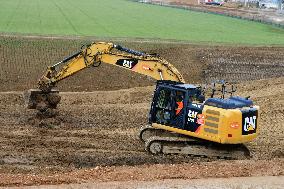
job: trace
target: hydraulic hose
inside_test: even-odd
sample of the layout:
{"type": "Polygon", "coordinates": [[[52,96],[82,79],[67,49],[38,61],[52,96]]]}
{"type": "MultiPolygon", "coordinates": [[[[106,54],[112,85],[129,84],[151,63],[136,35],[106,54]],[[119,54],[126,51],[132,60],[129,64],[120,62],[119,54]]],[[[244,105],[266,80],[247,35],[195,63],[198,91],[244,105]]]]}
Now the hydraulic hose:
{"type": "Polygon", "coordinates": [[[142,52],[137,51],[123,47],[119,45],[114,45],[114,49],[115,48],[121,51],[127,52],[134,55],[139,56],[145,56],[146,54],[142,52]]]}

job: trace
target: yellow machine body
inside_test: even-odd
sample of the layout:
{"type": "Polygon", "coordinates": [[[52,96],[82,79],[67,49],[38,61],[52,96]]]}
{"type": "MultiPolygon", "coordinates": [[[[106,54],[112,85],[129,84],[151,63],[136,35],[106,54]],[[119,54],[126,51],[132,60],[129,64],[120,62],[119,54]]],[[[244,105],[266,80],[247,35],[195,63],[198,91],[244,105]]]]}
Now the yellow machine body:
{"type": "Polygon", "coordinates": [[[86,46],[84,49],[70,56],[48,68],[44,75],[40,79],[38,83],[41,90],[49,92],[58,82],[82,70],[91,66],[98,67],[102,63],[110,64],[116,66],[136,72],[153,78],[159,80],[170,80],[174,81],[185,82],[182,76],[176,68],[164,59],[156,55],[147,54],[142,52],[136,51],[111,43],[100,42],[96,42],[86,46]]]}
{"type": "MultiPolygon", "coordinates": [[[[239,109],[227,110],[219,108],[209,106],[205,106],[201,114],[206,118],[204,119],[205,123],[201,126],[199,132],[194,132],[182,129],[156,123],[151,124],[155,128],[162,129],[181,134],[206,140],[224,144],[240,144],[252,141],[257,137],[258,133],[259,127],[258,123],[245,123],[245,125],[242,125],[242,113],[239,109]],[[246,135],[242,135],[243,129],[247,129],[249,131],[255,131],[254,133],[246,135]]],[[[258,110],[259,108],[258,106],[252,107],[258,110]]]]}
{"type": "Polygon", "coordinates": [[[175,82],[160,81],[157,85],[151,108],[149,123],[155,128],[161,129],[184,135],[224,144],[240,144],[249,142],[256,138],[258,134],[258,127],[259,107],[254,105],[250,99],[236,96],[223,99],[221,98],[209,98],[200,102],[193,99],[194,96],[200,96],[201,94],[199,89],[192,85],[175,82]],[[181,106],[177,106],[178,101],[182,101],[183,105],[181,106]]]}

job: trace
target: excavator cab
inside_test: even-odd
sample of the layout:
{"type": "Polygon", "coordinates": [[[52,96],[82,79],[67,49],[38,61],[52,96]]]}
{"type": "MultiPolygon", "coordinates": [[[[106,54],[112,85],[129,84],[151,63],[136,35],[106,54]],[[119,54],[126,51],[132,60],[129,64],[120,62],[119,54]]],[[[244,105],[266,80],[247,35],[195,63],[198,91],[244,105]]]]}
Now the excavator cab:
{"type": "Polygon", "coordinates": [[[163,153],[166,154],[185,154],[206,156],[224,158],[241,159],[249,157],[249,151],[243,143],[252,141],[257,136],[258,132],[257,126],[258,112],[259,107],[254,105],[250,99],[237,96],[232,96],[228,98],[209,98],[205,100],[201,87],[183,83],[163,80],[157,82],[149,117],[149,125],[141,128],[139,135],[140,139],[145,143],[145,149],[153,154],[163,153]]]}
{"type": "Polygon", "coordinates": [[[254,105],[253,104],[252,100],[238,96],[231,96],[228,98],[209,98],[205,100],[205,98],[200,87],[194,86],[194,85],[171,81],[158,81],[157,83],[149,117],[149,124],[155,128],[162,129],[189,136],[224,144],[239,144],[252,141],[258,135],[258,113],[259,107],[254,105]]]}
{"type": "Polygon", "coordinates": [[[201,107],[204,100],[204,97],[200,88],[196,86],[190,84],[186,84],[178,82],[161,80],[157,82],[157,86],[155,91],[154,98],[152,103],[151,108],[149,119],[149,123],[155,123],[172,127],[194,131],[197,127],[193,124],[186,124],[187,120],[187,113],[186,109],[189,107],[197,112],[203,112],[201,107]]]}

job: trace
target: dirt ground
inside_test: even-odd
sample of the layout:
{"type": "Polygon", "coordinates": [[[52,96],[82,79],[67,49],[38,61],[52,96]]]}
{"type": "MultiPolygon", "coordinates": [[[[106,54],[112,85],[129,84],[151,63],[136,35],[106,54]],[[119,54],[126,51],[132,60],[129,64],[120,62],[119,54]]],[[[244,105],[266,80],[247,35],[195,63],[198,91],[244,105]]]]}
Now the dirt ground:
{"type": "MultiPolygon", "coordinates": [[[[152,188],[159,189],[205,189],[209,188],[220,189],[273,189],[282,189],[284,184],[283,176],[263,176],[261,177],[248,177],[228,178],[194,179],[169,179],[150,181],[121,181],[99,182],[90,182],[82,184],[74,184],[50,185],[34,186],[20,187],[23,189],[77,189],[92,189],[90,188],[99,189],[106,189],[104,188],[113,189],[118,189],[122,188],[129,189],[137,189],[135,188],[144,189],[152,188]]],[[[17,188],[15,187],[11,187],[11,189],[17,188]]]]}
{"type": "MultiPolygon", "coordinates": [[[[93,68],[61,83],[59,87],[62,91],[62,100],[59,106],[59,115],[55,118],[44,120],[36,119],[34,110],[26,110],[22,95],[23,90],[33,86],[39,73],[38,62],[33,60],[32,51],[36,49],[32,44],[38,43],[33,40],[22,39],[13,47],[15,52],[21,53],[30,52],[29,56],[10,60],[7,55],[11,52],[7,46],[1,45],[0,62],[2,70],[0,100],[0,186],[5,186],[86,182],[90,180],[105,181],[150,180],[182,178],[182,179],[193,178],[254,176],[273,175],[283,175],[284,165],[284,69],[284,48],[278,47],[251,47],[199,46],[187,44],[147,44],[134,43],[128,46],[136,47],[161,54],[178,68],[187,80],[196,83],[208,83],[216,79],[224,79],[238,82],[238,95],[249,96],[261,107],[260,122],[260,136],[254,141],[247,144],[252,154],[252,159],[231,161],[227,160],[175,155],[162,155],[154,156],[144,152],[144,145],[138,139],[137,133],[140,127],[147,124],[147,118],[154,86],[154,81],[135,74],[110,67],[104,65],[101,70],[92,75],[93,68]],[[22,70],[17,73],[18,67],[8,68],[12,63],[18,63],[22,70]],[[22,49],[26,45],[31,45],[32,50],[22,49]],[[11,80],[14,74],[18,75],[20,79],[11,80]],[[29,62],[23,66],[20,61],[29,62]],[[31,73],[27,76],[29,69],[31,73]]],[[[52,52],[51,44],[45,48],[58,56],[67,50],[54,48],[52,52]]],[[[39,48],[36,53],[42,53],[41,61],[48,57],[48,53],[43,53],[43,49],[39,48]]]]}
{"type": "MultiPolygon", "coordinates": [[[[0,37],[0,91],[22,91],[27,89],[36,87],[37,80],[41,76],[48,66],[52,65],[60,61],[65,57],[79,50],[83,44],[88,44],[94,41],[111,41],[126,47],[150,53],[157,53],[175,66],[189,83],[209,83],[217,79],[224,79],[227,81],[235,81],[237,82],[251,80],[263,79],[283,76],[284,68],[284,47],[257,47],[227,46],[220,45],[216,46],[204,44],[205,45],[195,45],[181,42],[167,41],[153,41],[149,40],[144,42],[144,40],[129,41],[125,38],[118,41],[106,39],[68,39],[38,38],[0,37]]],[[[84,70],[76,75],[61,82],[58,86],[61,91],[87,91],[128,89],[135,87],[142,87],[151,85],[155,85],[155,81],[145,76],[138,74],[106,64],[103,64],[97,68],[92,67],[84,70]]]]}

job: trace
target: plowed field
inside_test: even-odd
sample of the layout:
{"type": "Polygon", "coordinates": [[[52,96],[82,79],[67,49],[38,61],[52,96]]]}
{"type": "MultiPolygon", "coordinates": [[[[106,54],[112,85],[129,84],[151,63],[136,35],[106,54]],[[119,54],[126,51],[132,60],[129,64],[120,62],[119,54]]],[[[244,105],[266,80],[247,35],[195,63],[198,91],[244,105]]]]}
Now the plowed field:
{"type": "Polygon", "coordinates": [[[89,179],[102,180],[145,180],[175,178],[188,178],[275,175],[283,175],[284,165],[284,74],[284,49],[279,47],[253,47],[195,46],[188,44],[168,44],[136,43],[124,42],[125,46],[150,52],[155,52],[166,58],[180,70],[187,80],[196,83],[208,83],[215,79],[224,79],[238,82],[238,94],[251,97],[261,108],[260,123],[260,135],[254,142],[247,144],[253,155],[252,160],[238,161],[232,161],[188,156],[168,155],[153,156],[144,151],[144,145],[138,140],[137,133],[140,127],[146,124],[153,90],[154,81],[132,73],[109,66],[103,65],[97,69],[91,68],[61,83],[59,87],[63,98],[59,108],[59,115],[55,118],[44,120],[36,118],[34,110],[27,110],[24,105],[22,91],[36,85],[36,78],[43,72],[48,60],[60,60],[60,56],[71,50],[52,45],[65,42],[67,46],[79,42],[54,41],[48,42],[44,40],[8,39],[18,43],[12,50],[6,45],[1,45],[0,62],[1,67],[0,120],[0,185],[22,185],[79,182],[84,182],[89,179]],[[33,45],[38,43],[50,44],[44,47],[33,45]],[[22,48],[29,45],[30,49],[22,48]],[[19,53],[23,56],[14,56],[19,53]]]}

